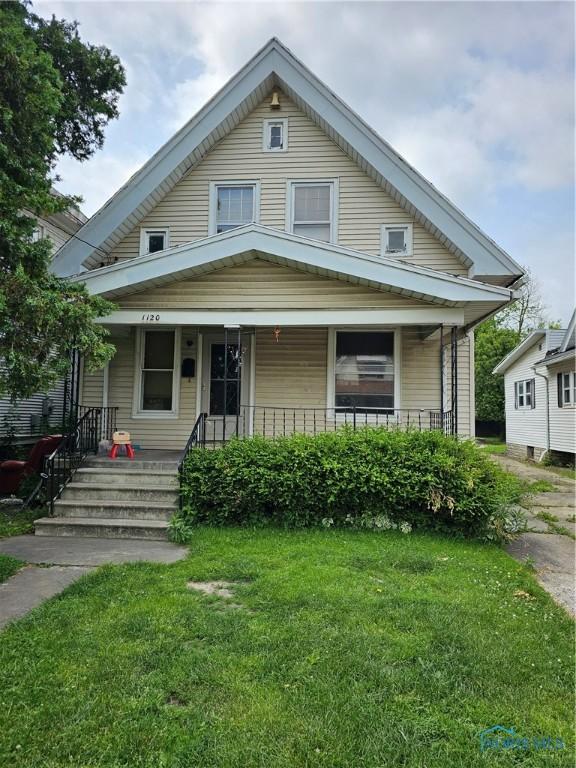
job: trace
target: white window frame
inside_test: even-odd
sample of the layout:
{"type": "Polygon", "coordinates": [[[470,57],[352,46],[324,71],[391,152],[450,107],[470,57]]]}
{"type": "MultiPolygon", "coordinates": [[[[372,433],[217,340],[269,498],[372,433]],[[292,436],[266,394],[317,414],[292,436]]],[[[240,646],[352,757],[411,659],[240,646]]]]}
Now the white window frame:
{"type": "Polygon", "coordinates": [[[534,410],[535,384],[534,379],[522,379],[514,382],[514,400],[515,410],[534,410]],[[523,397],[523,404],[520,404],[520,398],[523,397]],[[528,405],[528,398],[531,399],[528,405]],[[529,385],[529,392],[527,385],[529,385]]]}
{"type": "Polygon", "coordinates": [[[37,223],[35,226],[31,236],[31,242],[35,243],[46,237],[46,232],[45,227],[41,224],[37,223]]]}
{"type": "Polygon", "coordinates": [[[294,226],[293,218],[295,190],[297,186],[314,186],[325,185],[330,187],[330,238],[328,242],[333,243],[337,243],[338,235],[339,191],[339,178],[318,178],[316,179],[291,179],[287,180],[286,196],[286,218],[285,227],[287,232],[295,234],[293,230],[294,226]]]}
{"type": "Polygon", "coordinates": [[[562,395],[562,408],[572,408],[576,406],[576,372],[572,371],[561,371],[562,381],[562,385],[561,389],[562,395]],[[565,397],[567,391],[571,400],[567,401],[565,397]],[[565,382],[565,377],[568,377],[568,386],[565,382]]]}
{"type": "Polygon", "coordinates": [[[288,149],[288,118],[279,118],[277,119],[265,119],[263,123],[263,133],[262,148],[264,152],[271,153],[285,153],[288,149]],[[281,124],[282,128],[282,147],[278,148],[274,148],[270,146],[270,130],[272,126],[276,126],[281,124]]]}
{"type": "Polygon", "coordinates": [[[381,256],[388,258],[403,258],[413,256],[413,223],[399,223],[397,224],[381,224],[381,256]],[[388,250],[388,232],[402,230],[405,232],[405,250],[401,252],[388,250]]]}
{"type": "MultiPolygon", "coordinates": [[[[343,326],[328,328],[327,373],[327,409],[331,411],[336,420],[350,421],[350,415],[337,411],[335,406],[336,342],[338,332],[354,332],[358,333],[373,332],[390,332],[394,334],[394,412],[401,410],[401,327],[360,327],[356,326],[350,327],[343,326]]],[[[368,417],[368,423],[372,420],[376,421],[378,417],[375,413],[373,417],[368,417]]]]}
{"type": "MultiPolygon", "coordinates": [[[[254,187],[254,209],[253,213],[254,223],[259,223],[260,217],[260,197],[261,187],[260,180],[250,179],[252,180],[219,180],[210,182],[209,219],[209,235],[215,235],[217,227],[217,196],[219,187],[254,187]]],[[[246,227],[246,224],[241,225],[246,227]]]]}
{"type": "Polygon", "coordinates": [[[141,256],[149,254],[148,245],[148,237],[152,234],[164,234],[165,240],[165,246],[163,250],[167,250],[170,246],[170,231],[169,227],[142,227],[140,230],[140,249],[139,253],[141,256]]]}
{"type": "Polygon", "coordinates": [[[133,397],[132,418],[145,419],[173,419],[178,418],[179,410],[180,387],[181,351],[181,327],[159,326],[155,328],[145,327],[136,327],[136,335],[134,369],[134,380],[133,397]],[[142,374],[144,358],[144,341],[146,332],[154,333],[160,331],[174,331],[174,361],[172,391],[172,409],[168,411],[163,410],[159,411],[145,410],[142,407],[143,390],[142,385],[142,374]]]}

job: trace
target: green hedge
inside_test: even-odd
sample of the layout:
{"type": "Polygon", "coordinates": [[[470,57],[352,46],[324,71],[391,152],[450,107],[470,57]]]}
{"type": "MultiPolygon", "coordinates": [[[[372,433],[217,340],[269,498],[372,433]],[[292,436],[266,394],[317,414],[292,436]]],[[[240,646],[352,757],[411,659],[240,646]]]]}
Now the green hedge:
{"type": "Polygon", "coordinates": [[[437,432],[395,431],[371,428],[355,431],[344,429],[314,436],[300,435],[277,439],[253,438],[231,441],[219,450],[194,450],[184,466],[183,488],[184,500],[183,510],[173,521],[172,532],[175,539],[185,540],[192,525],[202,523],[221,525],[344,526],[376,528],[426,529],[494,539],[505,536],[507,507],[520,499],[520,484],[503,472],[470,441],[460,441],[437,432]]]}

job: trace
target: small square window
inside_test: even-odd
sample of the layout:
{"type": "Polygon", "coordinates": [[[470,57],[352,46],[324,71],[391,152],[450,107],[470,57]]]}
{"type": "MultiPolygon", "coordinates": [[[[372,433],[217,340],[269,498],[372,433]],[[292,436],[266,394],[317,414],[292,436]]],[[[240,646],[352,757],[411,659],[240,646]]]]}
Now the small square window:
{"type": "Polygon", "coordinates": [[[169,246],[169,236],[168,229],[143,229],[141,232],[141,240],[140,255],[143,255],[158,252],[167,249],[169,246]]]}
{"type": "Polygon", "coordinates": [[[412,255],[412,224],[404,224],[400,225],[382,225],[381,250],[383,256],[405,257],[412,255]]]}
{"type": "Polygon", "coordinates": [[[267,120],[264,121],[263,132],[263,150],[266,152],[283,152],[287,151],[288,128],[288,121],[285,119],[267,120]]]}

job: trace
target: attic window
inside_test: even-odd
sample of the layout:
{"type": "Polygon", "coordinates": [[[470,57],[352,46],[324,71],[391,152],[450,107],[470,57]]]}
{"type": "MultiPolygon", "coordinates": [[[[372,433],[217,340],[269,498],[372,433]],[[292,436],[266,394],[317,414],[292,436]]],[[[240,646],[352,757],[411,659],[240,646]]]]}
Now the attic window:
{"type": "Polygon", "coordinates": [[[288,130],[288,123],[287,119],[271,119],[264,121],[263,130],[263,151],[268,152],[283,152],[287,151],[288,130]]]}
{"type": "Polygon", "coordinates": [[[259,213],[259,183],[255,181],[239,182],[212,182],[210,200],[210,234],[219,234],[258,221],[259,213]]]}
{"type": "Polygon", "coordinates": [[[397,225],[382,225],[381,242],[381,251],[383,256],[392,256],[401,258],[412,255],[412,224],[399,224],[397,225]]]}
{"type": "Polygon", "coordinates": [[[142,229],[141,232],[140,255],[143,255],[160,251],[167,249],[169,246],[169,230],[166,228],[158,229],[142,229]]]}

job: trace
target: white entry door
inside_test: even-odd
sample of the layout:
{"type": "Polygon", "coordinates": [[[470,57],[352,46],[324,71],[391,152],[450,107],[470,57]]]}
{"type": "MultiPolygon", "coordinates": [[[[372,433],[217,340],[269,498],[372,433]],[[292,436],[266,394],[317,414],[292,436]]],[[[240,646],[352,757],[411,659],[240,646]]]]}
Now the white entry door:
{"type": "Polygon", "coordinates": [[[203,335],[202,350],[201,403],[201,411],[208,414],[206,429],[206,440],[220,442],[236,435],[240,436],[249,434],[251,430],[250,387],[250,367],[251,335],[242,333],[239,345],[237,333],[229,332],[226,347],[224,333],[211,333],[203,335]]]}

